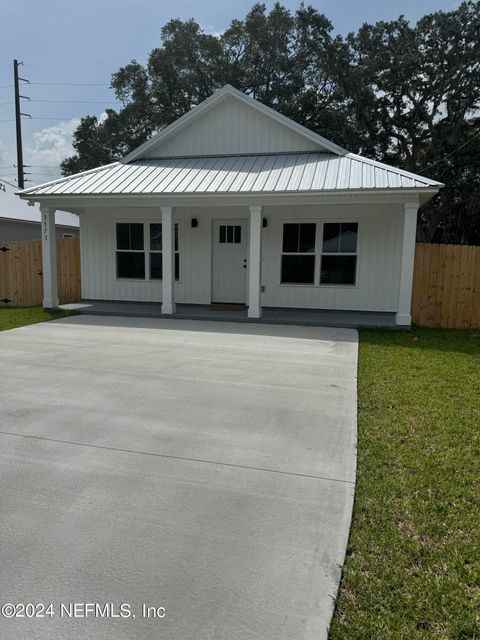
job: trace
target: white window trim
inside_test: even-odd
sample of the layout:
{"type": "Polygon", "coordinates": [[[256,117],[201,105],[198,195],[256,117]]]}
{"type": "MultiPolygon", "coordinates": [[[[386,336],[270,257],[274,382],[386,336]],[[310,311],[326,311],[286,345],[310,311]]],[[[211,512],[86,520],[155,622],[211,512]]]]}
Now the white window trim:
{"type": "Polygon", "coordinates": [[[316,286],[316,273],[318,261],[317,256],[318,234],[318,226],[319,228],[318,220],[281,220],[281,231],[280,236],[281,236],[279,276],[279,284],[283,287],[295,287],[312,288],[316,286]],[[286,224],[315,224],[315,241],[314,250],[310,252],[283,252],[283,241],[284,225],[286,224]],[[313,282],[309,283],[288,283],[282,282],[282,259],[284,255],[301,256],[313,256],[314,260],[313,282]]]}
{"type": "Polygon", "coordinates": [[[308,288],[313,289],[328,288],[329,290],[337,288],[341,291],[359,288],[359,263],[361,244],[362,221],[360,219],[342,218],[308,218],[296,219],[286,218],[280,220],[279,246],[280,250],[280,254],[278,266],[278,279],[277,286],[282,287],[308,288]],[[325,252],[325,255],[353,255],[357,256],[355,278],[355,284],[320,283],[321,258],[323,254],[323,235],[324,225],[329,223],[336,223],[345,224],[354,223],[358,225],[357,240],[357,249],[356,253],[347,254],[341,253],[329,253],[325,252]],[[301,224],[316,223],[315,251],[310,253],[306,252],[302,254],[294,253],[283,253],[283,225],[292,223],[301,224]],[[282,255],[315,255],[315,262],[314,283],[283,283],[281,279],[282,265],[282,255]]]}
{"type": "MultiPolygon", "coordinates": [[[[144,228],[144,235],[148,241],[148,250],[147,269],[148,281],[157,282],[162,282],[164,278],[150,278],[150,254],[163,254],[163,245],[161,250],[154,250],[150,249],[150,224],[162,224],[162,222],[153,221],[149,221],[144,228]]],[[[179,278],[174,280],[175,284],[181,282],[182,268],[181,262],[180,239],[180,226],[178,222],[174,221],[174,226],[177,227],[178,245],[178,250],[174,250],[174,254],[179,254],[179,278]]],[[[162,227],[162,246],[163,244],[163,225],[162,227]]]]}
{"type": "Polygon", "coordinates": [[[319,249],[319,255],[318,286],[321,288],[326,287],[330,289],[333,288],[339,288],[340,290],[349,289],[354,289],[358,288],[358,273],[359,255],[360,233],[361,225],[359,220],[323,220],[321,227],[322,228],[319,249]],[[357,224],[357,243],[356,252],[323,252],[323,240],[324,224],[357,224]],[[355,269],[355,282],[352,284],[330,283],[323,283],[320,281],[321,277],[321,272],[322,256],[356,256],[355,269]]]}
{"type": "MultiPolygon", "coordinates": [[[[114,262],[114,280],[120,282],[144,283],[147,282],[154,284],[161,284],[163,280],[155,278],[153,279],[150,278],[150,262],[149,253],[163,253],[160,251],[150,251],[150,224],[156,224],[161,223],[161,220],[155,219],[118,219],[113,221],[113,230],[114,252],[113,258],[114,262]],[[145,254],[145,278],[117,277],[117,270],[116,255],[118,251],[129,251],[145,254]],[[139,250],[118,250],[116,242],[116,224],[142,224],[144,233],[144,247],[143,251],[139,250]]],[[[182,223],[174,220],[174,224],[178,226],[178,247],[179,259],[179,279],[175,280],[175,284],[182,284],[183,264],[181,247],[182,227],[182,223]]]]}
{"type": "MultiPolygon", "coordinates": [[[[120,277],[117,275],[118,271],[117,264],[117,253],[143,253],[145,258],[146,253],[145,244],[145,226],[143,227],[144,235],[144,246],[143,250],[122,249],[118,249],[117,244],[117,224],[145,224],[139,220],[119,220],[114,222],[113,227],[114,249],[114,266],[115,280],[121,282],[145,282],[146,278],[120,277]]],[[[148,274],[145,270],[145,276],[148,274]]],[[[146,270],[146,262],[144,266],[146,270]]]]}

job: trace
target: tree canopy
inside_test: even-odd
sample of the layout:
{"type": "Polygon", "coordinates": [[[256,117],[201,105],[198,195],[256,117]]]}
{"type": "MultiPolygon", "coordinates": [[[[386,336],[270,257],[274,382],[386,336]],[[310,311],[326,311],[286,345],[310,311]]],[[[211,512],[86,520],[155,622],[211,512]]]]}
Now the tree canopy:
{"type": "Polygon", "coordinates": [[[95,116],[84,117],[73,137],[76,154],[61,163],[65,175],[117,160],[227,83],[234,86],[312,130],[350,150],[444,182],[446,186],[435,199],[420,210],[418,236],[422,241],[480,243],[480,2],[466,1],[453,11],[427,14],[413,26],[402,15],[396,20],[363,25],[356,33],[335,36],[332,23],[313,7],[302,5],[293,13],[278,3],[268,13],[264,4],[255,4],[243,20],[233,20],[227,30],[218,36],[205,33],[196,21],[170,20],[160,31],[160,46],[151,51],[146,67],[134,60],[113,74],[111,84],[122,105],[118,111],[109,108],[101,121],[95,116]]]}

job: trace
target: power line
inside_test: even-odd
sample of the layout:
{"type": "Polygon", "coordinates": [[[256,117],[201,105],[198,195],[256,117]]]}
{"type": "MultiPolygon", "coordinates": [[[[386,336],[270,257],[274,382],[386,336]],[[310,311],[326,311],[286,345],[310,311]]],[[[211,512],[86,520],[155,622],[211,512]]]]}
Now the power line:
{"type": "Polygon", "coordinates": [[[110,85],[105,83],[85,83],[65,82],[31,82],[30,85],[53,86],[97,86],[110,87],[110,85]]]}
{"type": "Polygon", "coordinates": [[[106,101],[98,100],[91,101],[85,100],[78,100],[80,101],[72,100],[58,100],[36,99],[32,99],[31,102],[52,103],[80,104],[110,104],[119,103],[122,101],[116,100],[104,100],[106,101]]]}
{"type": "Polygon", "coordinates": [[[33,116],[29,119],[34,120],[50,120],[59,121],[76,119],[76,120],[80,119],[80,116],[73,116],[69,115],[71,116],[53,117],[41,117],[33,116]]]}
{"type": "Polygon", "coordinates": [[[461,145],[456,148],[451,152],[447,154],[437,161],[431,164],[421,168],[419,171],[423,171],[424,170],[429,169],[439,164],[454,154],[468,145],[471,141],[480,136],[480,130],[479,130],[465,142],[461,145]]]}
{"type": "Polygon", "coordinates": [[[124,59],[114,59],[112,60],[94,60],[72,61],[62,61],[42,62],[32,63],[24,62],[25,66],[36,66],[69,65],[95,64],[112,63],[122,62],[126,63],[124,59]]]}
{"type": "MultiPolygon", "coordinates": [[[[61,100],[39,99],[31,99],[30,102],[47,103],[53,103],[76,104],[117,104],[122,102],[118,100],[94,100],[90,101],[86,100],[61,100]]],[[[14,104],[14,101],[0,103],[0,106],[14,104]]]]}
{"type": "MultiPolygon", "coordinates": [[[[24,62],[24,66],[58,66],[90,64],[99,64],[116,63],[120,63],[129,64],[132,59],[138,60],[134,57],[132,57],[129,62],[124,59],[126,58],[118,59],[87,60],[61,61],[45,61],[32,63],[28,62],[24,62]]],[[[0,68],[10,68],[10,65],[0,65],[0,68]]]]}
{"type": "MultiPolygon", "coordinates": [[[[41,120],[58,121],[62,121],[77,120],[81,118],[81,116],[73,116],[69,115],[71,116],[55,117],[41,117],[33,116],[28,119],[29,121],[32,120],[41,120]]],[[[4,120],[0,120],[0,123],[4,123],[13,122],[16,120],[14,119],[6,119],[4,120]]]]}
{"type": "MultiPolygon", "coordinates": [[[[25,165],[26,167],[31,168],[45,168],[58,169],[59,171],[59,165],[25,165]]],[[[16,167],[13,163],[12,165],[4,166],[0,167],[0,169],[11,169],[16,167]]]]}

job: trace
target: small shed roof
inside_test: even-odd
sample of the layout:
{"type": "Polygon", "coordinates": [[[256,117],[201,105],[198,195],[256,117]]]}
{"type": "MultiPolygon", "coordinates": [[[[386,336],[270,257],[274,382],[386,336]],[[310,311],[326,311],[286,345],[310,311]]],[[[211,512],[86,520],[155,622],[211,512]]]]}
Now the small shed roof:
{"type": "Polygon", "coordinates": [[[20,194],[25,198],[33,196],[125,195],[206,194],[307,193],[336,191],[343,192],[366,190],[413,190],[417,191],[439,189],[443,184],[351,153],[344,155],[321,151],[311,152],[152,158],[139,159],[129,162],[119,162],[27,189],[20,194]]]}
{"type": "MultiPolygon", "coordinates": [[[[41,223],[41,217],[40,208],[38,204],[30,205],[16,195],[17,187],[1,178],[0,179],[0,220],[9,220],[32,223],[41,223]]],[[[79,220],[76,214],[60,211],[56,211],[56,224],[63,226],[74,227],[79,228],[79,220]]]]}

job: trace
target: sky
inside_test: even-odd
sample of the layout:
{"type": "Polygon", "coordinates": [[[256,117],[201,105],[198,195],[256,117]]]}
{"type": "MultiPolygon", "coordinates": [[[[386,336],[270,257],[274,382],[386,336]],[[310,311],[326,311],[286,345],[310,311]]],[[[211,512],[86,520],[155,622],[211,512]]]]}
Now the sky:
{"type": "MultiPolygon", "coordinates": [[[[191,0],[74,0],[0,0],[0,177],[14,184],[16,156],[13,81],[13,59],[23,60],[19,75],[29,80],[29,85],[22,83],[21,94],[31,99],[22,101],[22,111],[33,116],[22,118],[24,164],[29,164],[26,187],[60,177],[59,163],[73,153],[72,136],[83,115],[95,115],[102,117],[105,108],[120,106],[109,86],[112,73],[133,59],[145,64],[150,50],[160,45],[160,28],[172,18],[188,19],[193,18],[209,33],[219,33],[226,29],[232,19],[243,18],[253,4],[253,0],[205,0],[198,2],[191,0]]],[[[459,0],[339,0],[306,0],[333,22],[335,32],[343,34],[354,31],[365,22],[394,19],[401,14],[414,23],[424,14],[439,10],[449,11],[458,7],[459,0]]],[[[282,4],[292,10],[298,8],[300,1],[283,0],[282,4]]],[[[274,3],[269,0],[265,3],[269,9],[274,3]]]]}

